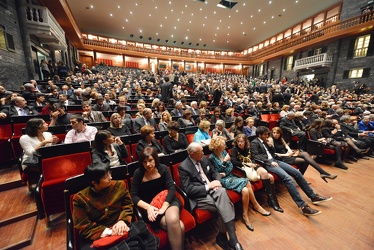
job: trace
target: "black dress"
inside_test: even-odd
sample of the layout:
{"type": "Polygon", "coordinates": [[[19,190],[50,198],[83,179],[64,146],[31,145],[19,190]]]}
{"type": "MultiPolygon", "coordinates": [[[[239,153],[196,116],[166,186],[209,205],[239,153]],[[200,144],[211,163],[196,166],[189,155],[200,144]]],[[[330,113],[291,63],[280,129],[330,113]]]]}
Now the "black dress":
{"type": "Polygon", "coordinates": [[[164,143],[165,147],[167,153],[173,153],[177,150],[186,149],[188,145],[188,142],[186,137],[185,134],[181,133],[179,133],[178,136],[178,141],[177,141],[169,136],[171,135],[167,135],[164,139],[164,143]]]}
{"type": "Polygon", "coordinates": [[[108,127],[107,130],[111,132],[113,136],[118,137],[116,136],[131,135],[129,128],[125,127],[127,126],[123,126],[120,128],[116,128],[108,127]]]}
{"type": "MultiPolygon", "coordinates": [[[[286,147],[285,147],[280,139],[275,139],[273,138],[275,152],[280,154],[284,154],[288,152],[287,151],[286,147]]],[[[288,157],[280,157],[280,160],[284,162],[289,164],[293,164],[295,161],[296,157],[292,156],[288,157]]]]}

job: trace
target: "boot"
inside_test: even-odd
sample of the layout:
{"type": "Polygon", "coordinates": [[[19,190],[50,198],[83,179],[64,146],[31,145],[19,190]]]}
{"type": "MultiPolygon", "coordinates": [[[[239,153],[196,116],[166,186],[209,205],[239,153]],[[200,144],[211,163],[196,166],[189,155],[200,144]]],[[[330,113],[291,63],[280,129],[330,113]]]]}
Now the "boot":
{"type": "Polygon", "coordinates": [[[284,211],[280,206],[277,199],[275,192],[275,185],[270,183],[270,179],[262,179],[262,182],[267,194],[268,198],[268,202],[271,207],[276,211],[281,212],[283,213],[284,211]]]}

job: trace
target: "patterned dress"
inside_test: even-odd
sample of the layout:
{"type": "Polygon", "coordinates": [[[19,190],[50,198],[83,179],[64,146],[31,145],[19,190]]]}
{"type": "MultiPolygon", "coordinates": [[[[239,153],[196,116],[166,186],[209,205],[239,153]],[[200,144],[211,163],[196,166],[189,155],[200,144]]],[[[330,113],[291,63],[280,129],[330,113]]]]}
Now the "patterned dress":
{"type": "MultiPolygon", "coordinates": [[[[247,184],[249,180],[246,178],[239,178],[235,176],[231,173],[233,168],[233,163],[232,165],[231,161],[227,162],[222,162],[219,157],[218,157],[213,153],[212,153],[209,158],[210,161],[216,171],[220,173],[225,173],[225,177],[221,178],[221,183],[223,187],[229,190],[232,190],[238,192],[239,194],[242,190],[247,184]]],[[[223,159],[227,154],[225,150],[222,154],[223,159]]]]}

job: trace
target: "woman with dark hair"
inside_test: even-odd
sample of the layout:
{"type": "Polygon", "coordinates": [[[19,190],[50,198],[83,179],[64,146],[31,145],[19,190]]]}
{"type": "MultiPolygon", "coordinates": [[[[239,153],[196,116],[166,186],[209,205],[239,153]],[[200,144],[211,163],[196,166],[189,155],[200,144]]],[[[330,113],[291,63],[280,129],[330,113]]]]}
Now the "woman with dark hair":
{"type": "Polygon", "coordinates": [[[239,117],[236,117],[233,124],[230,128],[230,134],[234,137],[235,137],[239,134],[245,133],[244,132],[244,121],[242,117],[241,116],[237,116],[239,117]]]}
{"type": "Polygon", "coordinates": [[[274,127],[271,132],[271,136],[268,140],[268,143],[275,148],[275,155],[281,158],[280,160],[289,164],[294,164],[299,167],[299,170],[303,176],[310,164],[314,168],[320,173],[320,177],[326,182],[328,181],[325,179],[330,179],[334,180],[338,175],[333,175],[329,173],[320,167],[317,162],[315,162],[311,156],[305,151],[301,152],[298,150],[292,151],[282,137],[283,133],[281,127],[274,127]]]}
{"type": "MultiPolygon", "coordinates": [[[[22,163],[29,157],[32,157],[34,153],[36,153],[41,147],[50,146],[58,142],[58,137],[53,135],[49,132],[47,132],[48,128],[48,124],[44,120],[40,118],[32,118],[26,122],[26,134],[21,136],[19,141],[21,146],[23,150],[22,163]]],[[[22,164],[22,168],[27,172],[29,170],[27,166],[22,164]]]]}
{"type": "Polygon", "coordinates": [[[112,181],[111,178],[109,163],[96,162],[86,168],[83,174],[91,185],[73,196],[73,218],[74,226],[79,232],[81,239],[81,250],[95,249],[90,247],[94,241],[106,236],[113,235],[120,235],[129,231],[133,215],[133,202],[124,180],[112,181]]]}
{"type": "Polygon", "coordinates": [[[245,225],[248,229],[252,231],[254,230],[249,220],[249,216],[248,212],[249,208],[249,202],[253,203],[253,209],[259,213],[264,216],[269,216],[271,213],[265,210],[257,201],[254,194],[251,184],[247,178],[241,178],[237,177],[232,174],[233,166],[230,155],[225,150],[226,146],[226,142],[225,138],[221,136],[216,137],[212,138],[209,148],[212,152],[209,158],[210,162],[213,166],[216,171],[220,173],[222,186],[228,190],[232,190],[241,194],[242,198],[243,212],[242,216],[242,220],[245,225]]]}
{"type": "Polygon", "coordinates": [[[173,121],[168,124],[167,128],[169,133],[164,139],[164,143],[166,150],[167,153],[173,153],[177,151],[186,149],[188,145],[188,142],[185,134],[181,133],[178,133],[179,129],[179,125],[177,121],[173,121]]]}
{"type": "Polygon", "coordinates": [[[246,166],[254,168],[254,169],[260,177],[267,194],[270,207],[271,205],[275,211],[283,212],[283,209],[279,205],[276,195],[274,183],[274,177],[264,168],[256,164],[252,163],[251,156],[250,148],[250,144],[247,136],[243,133],[237,135],[234,140],[233,144],[234,146],[231,151],[231,161],[233,165],[242,168],[246,166]]]}
{"type": "Polygon", "coordinates": [[[184,225],[182,221],[180,221],[180,214],[181,206],[179,201],[175,195],[175,184],[167,167],[159,162],[158,151],[152,147],[147,147],[139,153],[139,168],[134,173],[133,181],[132,182],[131,195],[135,205],[140,208],[144,219],[152,223],[152,227],[156,228],[156,233],[158,227],[168,232],[168,237],[171,249],[184,249],[184,225]],[[154,197],[163,190],[168,190],[168,192],[165,200],[160,208],[156,208],[150,204],[154,197]]]}
{"type": "Polygon", "coordinates": [[[183,113],[182,117],[180,118],[178,118],[178,122],[181,128],[196,126],[195,125],[194,121],[192,117],[192,112],[189,110],[185,110],[183,113]]]}
{"type": "Polygon", "coordinates": [[[120,114],[118,113],[114,113],[111,115],[110,122],[110,126],[107,130],[111,132],[114,136],[118,136],[129,135],[131,134],[129,129],[126,125],[122,123],[122,118],[120,114]]]}
{"type": "Polygon", "coordinates": [[[95,136],[93,149],[92,152],[92,162],[101,162],[108,163],[112,166],[116,166],[126,164],[124,158],[128,157],[128,153],[125,146],[119,137],[115,137],[107,130],[102,130],[97,132],[95,136]]]}
{"type": "Polygon", "coordinates": [[[324,137],[322,134],[323,119],[315,119],[309,128],[309,134],[311,139],[322,143],[328,148],[332,148],[335,150],[336,160],[334,166],[338,168],[344,169],[348,169],[348,167],[346,167],[342,161],[343,160],[345,159],[346,155],[345,153],[343,157],[343,152],[342,147],[345,146],[349,146],[338,141],[333,140],[331,137],[329,138],[324,137]]]}
{"type": "Polygon", "coordinates": [[[166,154],[166,152],[164,148],[155,138],[155,130],[153,126],[149,125],[144,125],[140,130],[141,138],[137,144],[136,148],[136,152],[139,157],[140,154],[144,148],[149,147],[155,148],[155,149],[158,153],[159,154],[166,154]]]}
{"type": "Polygon", "coordinates": [[[196,118],[196,124],[198,127],[202,120],[203,121],[208,121],[207,116],[206,118],[206,113],[207,113],[206,109],[203,108],[199,109],[199,117],[196,118]]]}
{"type": "Polygon", "coordinates": [[[155,105],[154,118],[161,118],[162,113],[166,110],[164,102],[161,101],[159,102],[155,105]]]}

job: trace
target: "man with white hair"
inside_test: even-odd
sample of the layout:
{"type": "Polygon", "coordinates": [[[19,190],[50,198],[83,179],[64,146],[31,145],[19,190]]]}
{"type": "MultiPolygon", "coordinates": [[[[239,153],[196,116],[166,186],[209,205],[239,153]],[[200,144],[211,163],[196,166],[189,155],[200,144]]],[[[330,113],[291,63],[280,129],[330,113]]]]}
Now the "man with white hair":
{"type": "Polygon", "coordinates": [[[235,226],[234,222],[235,216],[235,211],[234,206],[227,194],[226,189],[222,187],[220,174],[215,170],[209,161],[204,155],[203,149],[200,143],[194,142],[187,147],[187,151],[189,155],[180,165],[178,169],[182,188],[187,194],[192,210],[197,207],[214,213],[218,212],[220,216],[218,222],[219,232],[216,238],[216,242],[221,248],[226,249],[232,248],[238,250],[243,249],[237,238],[235,231],[235,226]],[[227,239],[226,232],[228,232],[229,236],[229,240],[227,239]]]}
{"type": "Polygon", "coordinates": [[[175,108],[169,113],[173,116],[180,117],[183,115],[183,106],[182,102],[178,102],[175,104],[175,108]]]}
{"type": "Polygon", "coordinates": [[[191,107],[188,109],[191,111],[192,115],[199,115],[199,112],[198,105],[196,101],[192,101],[191,103],[191,107]]]}

